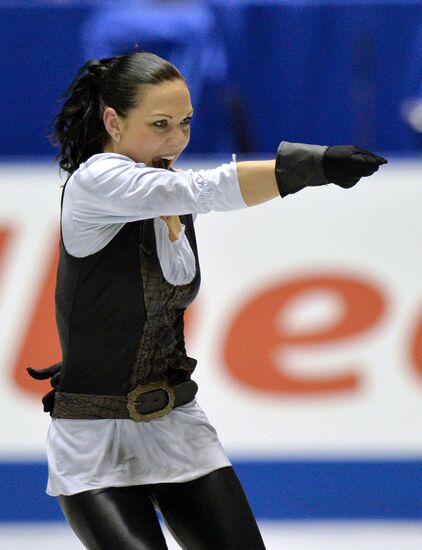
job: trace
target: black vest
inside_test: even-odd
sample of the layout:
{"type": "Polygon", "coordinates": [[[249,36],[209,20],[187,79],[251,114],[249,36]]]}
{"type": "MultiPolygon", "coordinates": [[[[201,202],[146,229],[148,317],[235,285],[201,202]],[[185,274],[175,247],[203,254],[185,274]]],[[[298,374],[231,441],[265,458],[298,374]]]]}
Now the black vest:
{"type": "MultiPolygon", "coordinates": [[[[184,311],[198,293],[200,284],[200,271],[192,215],[180,216],[196,259],[196,274],[194,280],[187,285],[175,286],[164,280],[156,250],[153,219],[125,224],[116,236],[101,250],[85,258],[77,258],[67,253],[61,238],[56,290],[56,317],[63,357],[63,368],[56,398],[56,405],[66,393],[75,394],[121,396],[126,395],[138,385],[147,383],[165,376],[172,384],[187,380],[196,366],[196,360],[186,355],[184,336],[184,311]]],[[[53,415],[60,417],[60,407],[55,408],[53,415]]]]}

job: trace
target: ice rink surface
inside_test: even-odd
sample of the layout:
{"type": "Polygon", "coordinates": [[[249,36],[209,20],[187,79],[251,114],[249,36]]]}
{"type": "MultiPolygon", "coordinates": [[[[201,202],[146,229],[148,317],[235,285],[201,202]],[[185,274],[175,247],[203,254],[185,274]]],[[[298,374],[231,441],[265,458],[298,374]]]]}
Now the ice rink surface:
{"type": "MultiPolygon", "coordinates": [[[[261,522],[260,527],[267,550],[420,550],[422,546],[422,522],[370,522],[329,522],[324,523],[316,522],[296,522],[292,523],[270,522],[261,522]]],[[[64,550],[83,550],[83,546],[66,524],[58,523],[45,524],[5,525],[0,526],[0,550],[20,550],[24,549],[41,550],[48,548],[64,550]]],[[[169,550],[180,550],[180,548],[165,530],[169,550]]]]}

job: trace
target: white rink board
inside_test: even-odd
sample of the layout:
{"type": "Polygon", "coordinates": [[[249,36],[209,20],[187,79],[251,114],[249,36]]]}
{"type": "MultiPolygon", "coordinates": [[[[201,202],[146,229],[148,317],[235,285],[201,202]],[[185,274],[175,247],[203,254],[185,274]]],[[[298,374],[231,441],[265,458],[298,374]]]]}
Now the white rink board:
{"type": "MultiPolygon", "coordinates": [[[[422,256],[419,249],[422,236],[422,162],[393,160],[377,174],[348,191],[331,186],[304,190],[295,195],[243,211],[202,215],[197,218],[196,225],[202,272],[202,286],[193,315],[194,321],[188,340],[188,353],[200,360],[194,377],[200,385],[199,401],[216,427],[226,449],[232,456],[252,458],[297,456],[350,457],[371,456],[414,457],[422,453],[420,422],[422,410],[422,379],[411,353],[415,330],[422,316],[422,256]],[[321,274],[338,277],[355,278],[371,285],[383,299],[386,309],[370,329],[333,341],[303,346],[288,345],[272,351],[274,364],[293,377],[325,378],[353,372],[361,382],[354,391],[305,394],[263,391],[243,383],[228,370],[224,353],[227,336],[236,316],[254,296],[288,282],[321,274]]],[[[3,458],[44,457],[44,443],[49,417],[43,413],[39,400],[16,385],[10,372],[37,298],[57,236],[60,192],[56,167],[40,164],[4,165],[0,166],[0,229],[8,228],[14,233],[0,259],[0,407],[3,419],[0,425],[0,454],[3,458]]],[[[277,322],[285,329],[299,334],[335,324],[341,316],[343,304],[335,293],[319,292],[305,295],[285,309],[277,322]]]]}

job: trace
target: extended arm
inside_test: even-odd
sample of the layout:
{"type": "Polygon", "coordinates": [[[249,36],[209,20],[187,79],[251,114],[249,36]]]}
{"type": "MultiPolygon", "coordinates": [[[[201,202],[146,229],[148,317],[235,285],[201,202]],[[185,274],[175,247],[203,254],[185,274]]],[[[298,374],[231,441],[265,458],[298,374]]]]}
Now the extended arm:
{"type": "Polygon", "coordinates": [[[285,142],[281,142],[277,150],[276,160],[260,161],[238,162],[237,169],[240,188],[245,203],[250,207],[267,201],[279,196],[283,197],[297,192],[307,186],[318,186],[333,183],[344,188],[349,188],[355,185],[362,177],[369,176],[378,170],[380,165],[387,163],[385,159],[365,150],[352,146],[324,146],[285,142]]]}
{"type": "Polygon", "coordinates": [[[84,231],[97,225],[116,224],[164,216],[236,210],[261,203],[276,197],[295,193],[304,187],[334,183],[343,187],[351,187],[363,176],[372,175],[385,160],[367,151],[350,146],[337,146],[331,147],[283,142],[278,147],[275,161],[256,161],[225,164],[210,170],[174,172],[162,169],[157,169],[138,164],[121,155],[94,156],[85,163],[69,181],[63,205],[63,222],[70,216],[73,223],[80,224],[84,231]]]}

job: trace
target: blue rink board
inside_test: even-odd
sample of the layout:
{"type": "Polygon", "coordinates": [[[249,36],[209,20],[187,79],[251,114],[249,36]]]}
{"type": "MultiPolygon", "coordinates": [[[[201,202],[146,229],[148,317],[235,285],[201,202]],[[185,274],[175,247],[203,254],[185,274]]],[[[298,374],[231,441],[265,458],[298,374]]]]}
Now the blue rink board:
{"type": "MultiPolygon", "coordinates": [[[[306,461],[297,460],[293,461],[233,461],[234,466],[242,482],[256,516],[260,520],[392,520],[411,520],[422,519],[422,460],[366,461],[306,461]]],[[[62,521],[63,517],[55,498],[48,497],[45,493],[47,467],[45,462],[2,462],[0,466],[0,522],[62,521]]]]}

